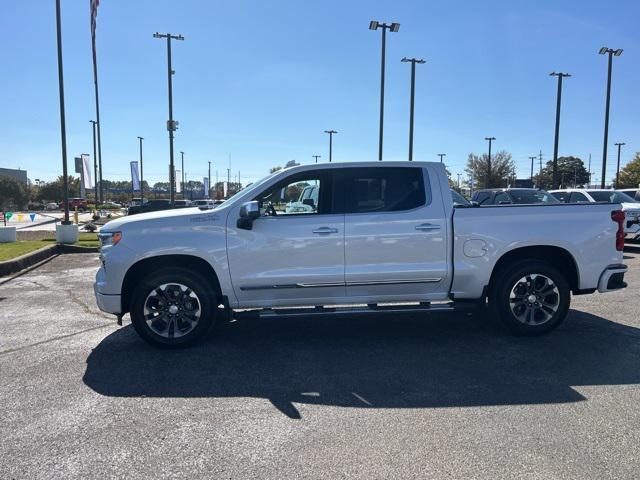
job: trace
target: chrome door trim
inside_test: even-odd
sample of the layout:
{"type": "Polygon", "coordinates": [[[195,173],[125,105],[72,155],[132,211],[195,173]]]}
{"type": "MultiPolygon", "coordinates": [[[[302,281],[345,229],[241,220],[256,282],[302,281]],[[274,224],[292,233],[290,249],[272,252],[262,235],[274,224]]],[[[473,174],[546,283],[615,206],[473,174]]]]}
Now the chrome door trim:
{"type": "Polygon", "coordinates": [[[380,280],[356,282],[338,282],[316,283],[307,283],[285,284],[269,285],[241,286],[240,290],[244,291],[261,290],[286,289],[301,288],[335,287],[348,286],[389,285],[424,283],[435,283],[440,282],[443,278],[425,278],[421,279],[397,280],[380,280]]]}

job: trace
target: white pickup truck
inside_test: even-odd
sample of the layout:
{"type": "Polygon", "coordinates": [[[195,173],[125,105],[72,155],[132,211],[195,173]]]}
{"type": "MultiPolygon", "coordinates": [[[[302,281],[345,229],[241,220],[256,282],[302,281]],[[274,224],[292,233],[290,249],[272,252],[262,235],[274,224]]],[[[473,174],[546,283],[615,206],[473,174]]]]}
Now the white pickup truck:
{"type": "Polygon", "coordinates": [[[178,347],[203,337],[217,319],[250,313],[262,315],[310,315],[447,311],[470,305],[488,307],[487,313],[516,334],[533,335],[549,332],[566,317],[572,295],[624,289],[624,215],[617,204],[468,206],[454,208],[445,168],[439,163],[413,162],[361,162],[305,165],[281,170],[246,188],[215,209],[192,208],[148,213],[111,221],[101,230],[101,263],[94,286],[99,309],[121,317],[129,311],[135,330],[149,343],[178,347]],[[293,213],[286,209],[309,186],[317,188],[319,196],[307,212],[293,213]]]}

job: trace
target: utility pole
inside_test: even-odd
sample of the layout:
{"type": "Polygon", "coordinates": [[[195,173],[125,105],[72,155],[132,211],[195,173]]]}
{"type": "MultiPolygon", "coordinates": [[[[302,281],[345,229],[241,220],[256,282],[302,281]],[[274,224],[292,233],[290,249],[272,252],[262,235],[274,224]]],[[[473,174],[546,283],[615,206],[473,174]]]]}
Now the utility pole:
{"type": "Polygon", "coordinates": [[[93,147],[94,169],[94,194],[96,205],[96,211],[99,203],[98,190],[98,166],[96,152],[96,127],[97,121],[91,120],[88,122],[92,123],[93,137],[93,147]]]}
{"type": "Polygon", "coordinates": [[[533,182],[533,177],[534,161],[537,157],[535,156],[530,156],[529,158],[531,161],[531,179],[533,182]]]}
{"type": "Polygon", "coordinates": [[[60,0],[56,0],[56,18],[57,40],[57,59],[58,67],[59,95],[61,135],[61,146],[63,174],[64,218],[63,225],[69,225],[69,205],[68,184],[67,161],[66,128],[64,92],[63,66],[62,51],[61,15],[60,0]]]}
{"type": "Polygon", "coordinates": [[[571,75],[567,73],[557,72],[551,72],[549,76],[555,76],[558,78],[557,95],[556,115],[555,130],[554,148],[552,172],[552,188],[558,188],[557,181],[557,168],[558,150],[559,138],[560,116],[561,105],[562,87],[562,81],[564,77],[570,77],[571,75]]]}
{"type": "Polygon", "coordinates": [[[143,142],[144,138],[140,136],[138,136],[139,142],[139,149],[140,171],[140,196],[141,200],[140,204],[143,205],[144,203],[144,187],[143,164],[143,142]]]}
{"type": "Polygon", "coordinates": [[[591,186],[591,152],[589,155],[588,166],[589,184],[589,189],[591,186]]]}
{"type": "Polygon", "coordinates": [[[458,181],[458,190],[460,190],[460,181],[461,173],[457,173],[458,181]]]}
{"type": "Polygon", "coordinates": [[[619,187],[619,177],[620,163],[621,147],[625,145],[624,141],[621,143],[615,143],[615,146],[617,146],[617,165],[615,181],[615,188],[618,189],[619,187]]]}
{"type": "Polygon", "coordinates": [[[329,134],[329,161],[331,164],[332,160],[332,138],[333,134],[337,134],[338,132],[334,130],[326,130],[323,132],[329,134]]]}
{"type": "Polygon", "coordinates": [[[440,158],[440,163],[443,163],[443,157],[446,156],[446,153],[439,153],[437,154],[440,158]]]}
{"type": "Polygon", "coordinates": [[[182,189],[181,187],[183,199],[185,198],[185,179],[184,160],[184,153],[185,152],[181,151],[181,173],[182,189]]]}
{"type": "Polygon", "coordinates": [[[211,161],[208,161],[208,191],[206,192],[207,196],[207,198],[210,198],[211,182],[211,161]]]}
{"type": "Polygon", "coordinates": [[[608,67],[607,84],[606,99],[605,118],[604,133],[603,152],[602,169],[601,188],[605,189],[606,177],[606,165],[607,155],[608,133],[609,121],[610,103],[611,87],[612,65],[612,58],[615,54],[616,57],[621,55],[623,51],[622,49],[616,49],[616,50],[606,47],[602,47],[599,51],[600,55],[608,54],[608,67]]]}
{"type": "Polygon", "coordinates": [[[408,160],[411,161],[413,160],[413,142],[414,120],[414,110],[415,88],[415,67],[416,63],[420,64],[424,64],[426,62],[422,59],[410,58],[404,57],[401,61],[405,63],[411,63],[411,75],[410,98],[410,115],[409,138],[409,156],[408,160]]]}
{"type": "Polygon", "coordinates": [[[542,153],[540,149],[539,154],[539,175],[541,175],[542,169],[542,153]]]}
{"type": "Polygon", "coordinates": [[[384,97],[385,75],[386,36],[386,31],[389,30],[394,33],[399,32],[400,24],[395,22],[390,24],[380,23],[374,20],[370,22],[369,27],[370,30],[376,30],[381,27],[382,31],[381,67],[381,77],[380,100],[380,111],[379,134],[379,151],[378,160],[382,162],[383,154],[383,133],[384,111],[384,97]]]}
{"type": "Polygon", "coordinates": [[[317,165],[318,161],[318,158],[321,158],[321,155],[313,155],[311,156],[315,158],[315,162],[317,165]]]}
{"type": "Polygon", "coordinates": [[[487,173],[487,177],[485,183],[485,188],[490,188],[491,178],[491,157],[492,141],[496,140],[496,138],[494,137],[485,137],[485,140],[489,141],[488,146],[488,156],[487,173]]]}
{"type": "Polygon", "coordinates": [[[170,201],[172,208],[175,203],[175,176],[174,153],[174,131],[177,130],[178,122],[173,120],[173,102],[172,81],[172,77],[175,72],[172,70],[171,53],[171,40],[184,40],[184,36],[180,35],[175,36],[168,33],[163,35],[157,32],[152,36],[155,38],[167,38],[167,61],[168,85],[169,119],[167,123],[167,129],[169,133],[169,139],[170,149],[169,153],[170,159],[169,171],[170,177],[170,201]]]}

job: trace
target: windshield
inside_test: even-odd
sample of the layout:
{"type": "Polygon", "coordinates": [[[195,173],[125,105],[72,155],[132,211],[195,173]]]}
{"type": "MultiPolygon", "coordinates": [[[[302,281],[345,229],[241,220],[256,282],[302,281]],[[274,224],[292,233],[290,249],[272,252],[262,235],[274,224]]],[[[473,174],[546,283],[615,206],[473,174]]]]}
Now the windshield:
{"type": "Polygon", "coordinates": [[[469,201],[461,195],[461,194],[454,190],[451,190],[452,198],[454,206],[457,205],[469,205],[469,201]]]}
{"type": "Polygon", "coordinates": [[[561,202],[548,192],[544,190],[522,189],[509,189],[509,194],[514,204],[525,204],[550,203],[556,204],[561,202]]]}
{"type": "Polygon", "coordinates": [[[277,170],[279,171],[274,172],[263,178],[253,183],[241,190],[237,192],[226,200],[225,199],[225,203],[229,202],[236,197],[255,190],[272,178],[275,174],[280,172],[282,170],[277,170]]]}
{"type": "Polygon", "coordinates": [[[622,192],[612,191],[586,191],[596,202],[621,203],[637,203],[637,201],[628,195],[622,192]]]}

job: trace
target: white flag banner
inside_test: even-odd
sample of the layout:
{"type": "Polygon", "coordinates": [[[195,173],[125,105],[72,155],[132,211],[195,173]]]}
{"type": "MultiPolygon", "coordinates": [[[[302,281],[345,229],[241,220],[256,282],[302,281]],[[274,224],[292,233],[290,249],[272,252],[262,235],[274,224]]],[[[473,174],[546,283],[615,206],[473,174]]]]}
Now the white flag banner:
{"type": "Polygon", "coordinates": [[[181,170],[174,170],[174,181],[175,185],[176,193],[181,193],[182,191],[182,186],[180,181],[177,181],[177,179],[181,178],[181,170]]]}
{"type": "Polygon", "coordinates": [[[204,185],[203,192],[205,197],[208,197],[209,195],[209,181],[208,177],[203,177],[203,187],[204,185]]]}
{"type": "Polygon", "coordinates": [[[138,166],[138,162],[136,161],[131,161],[130,164],[131,169],[132,189],[133,191],[140,190],[140,184],[138,166]]]}
{"type": "Polygon", "coordinates": [[[82,154],[81,156],[83,168],[83,174],[82,172],[84,183],[84,188],[94,188],[91,175],[91,171],[90,158],[88,154],[82,154]]]}

